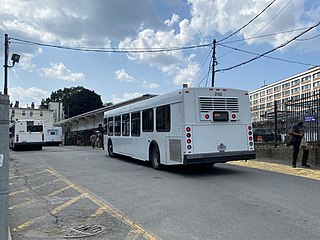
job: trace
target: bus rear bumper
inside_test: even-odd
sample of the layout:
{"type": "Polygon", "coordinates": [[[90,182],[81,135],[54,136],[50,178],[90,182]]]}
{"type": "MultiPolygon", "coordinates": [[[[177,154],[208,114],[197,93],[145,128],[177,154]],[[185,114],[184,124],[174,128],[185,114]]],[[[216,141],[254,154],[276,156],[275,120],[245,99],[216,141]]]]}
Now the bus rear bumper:
{"type": "Polygon", "coordinates": [[[209,163],[224,163],[229,161],[244,160],[255,159],[256,157],[255,152],[253,151],[236,151],[234,152],[228,152],[208,153],[200,154],[184,155],[184,165],[194,164],[209,163]]]}

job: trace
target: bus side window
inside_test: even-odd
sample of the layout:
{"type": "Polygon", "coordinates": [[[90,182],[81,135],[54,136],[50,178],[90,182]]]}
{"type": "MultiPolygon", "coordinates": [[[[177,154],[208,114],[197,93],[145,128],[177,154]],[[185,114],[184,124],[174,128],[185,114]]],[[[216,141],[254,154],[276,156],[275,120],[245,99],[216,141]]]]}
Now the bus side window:
{"type": "Polygon", "coordinates": [[[166,105],[166,106],[157,107],[156,110],[156,130],[159,132],[169,132],[170,130],[170,124],[171,126],[170,117],[170,105],[166,105]]]}
{"type": "Polygon", "coordinates": [[[109,117],[107,120],[107,132],[108,136],[113,136],[113,124],[114,126],[113,121],[113,117],[109,117]]]}
{"type": "Polygon", "coordinates": [[[129,114],[123,114],[122,117],[122,136],[129,136],[130,130],[130,121],[129,114]]]}
{"type": "Polygon", "coordinates": [[[140,136],[140,112],[135,112],[131,114],[131,135],[134,136],[140,136]]]}
{"type": "Polygon", "coordinates": [[[151,109],[143,110],[142,115],[142,131],[145,132],[153,132],[154,122],[154,112],[152,108],[151,109]]]}
{"type": "Polygon", "coordinates": [[[116,116],[115,119],[115,136],[121,136],[121,116],[116,116]]]}

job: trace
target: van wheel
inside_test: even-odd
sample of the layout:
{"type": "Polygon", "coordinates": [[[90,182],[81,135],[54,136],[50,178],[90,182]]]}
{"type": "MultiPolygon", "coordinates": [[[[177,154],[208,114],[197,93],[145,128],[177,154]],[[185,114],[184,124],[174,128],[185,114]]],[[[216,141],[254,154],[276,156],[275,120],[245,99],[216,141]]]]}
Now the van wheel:
{"type": "Polygon", "coordinates": [[[163,167],[161,163],[160,162],[160,155],[159,150],[157,146],[153,146],[151,151],[150,154],[149,160],[151,163],[154,169],[159,170],[161,170],[163,167]]]}
{"type": "Polygon", "coordinates": [[[114,151],[113,153],[113,148],[112,141],[108,141],[108,153],[111,158],[114,158],[115,156],[114,151]]]}

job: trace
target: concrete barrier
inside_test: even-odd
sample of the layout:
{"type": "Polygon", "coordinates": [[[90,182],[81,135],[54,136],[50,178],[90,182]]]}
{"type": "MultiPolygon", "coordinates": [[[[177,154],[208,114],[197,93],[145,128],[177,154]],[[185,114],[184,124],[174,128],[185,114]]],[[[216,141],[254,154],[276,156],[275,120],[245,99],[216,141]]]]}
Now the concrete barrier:
{"type": "MultiPolygon", "coordinates": [[[[283,146],[281,145],[276,148],[274,146],[268,145],[263,145],[259,146],[255,145],[256,153],[256,158],[259,159],[269,159],[275,161],[277,161],[288,162],[290,165],[292,161],[292,146],[290,147],[283,146]]],[[[313,146],[309,148],[309,153],[308,164],[309,164],[316,167],[320,167],[320,147],[317,146],[313,146]]],[[[298,160],[298,164],[301,164],[302,152],[300,150],[298,160]]]]}

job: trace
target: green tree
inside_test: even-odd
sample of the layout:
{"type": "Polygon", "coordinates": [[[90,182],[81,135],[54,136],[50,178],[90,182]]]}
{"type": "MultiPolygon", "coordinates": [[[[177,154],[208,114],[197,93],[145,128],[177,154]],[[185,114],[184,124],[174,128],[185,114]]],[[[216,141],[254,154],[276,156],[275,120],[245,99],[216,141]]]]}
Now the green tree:
{"type": "Polygon", "coordinates": [[[45,103],[54,102],[62,102],[64,107],[64,114],[68,117],[72,117],[86,112],[100,108],[103,106],[100,95],[97,94],[93,91],[87,89],[82,86],[78,86],[76,87],[72,87],[68,88],[60,89],[51,93],[50,97],[46,99],[45,103]]]}
{"type": "Polygon", "coordinates": [[[69,106],[68,110],[69,114],[69,117],[71,117],[90,111],[103,107],[103,103],[102,103],[100,95],[97,94],[93,91],[86,89],[82,89],[84,90],[79,91],[72,95],[69,99],[69,106]]]}

